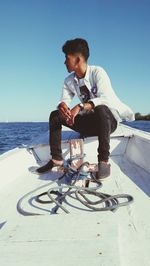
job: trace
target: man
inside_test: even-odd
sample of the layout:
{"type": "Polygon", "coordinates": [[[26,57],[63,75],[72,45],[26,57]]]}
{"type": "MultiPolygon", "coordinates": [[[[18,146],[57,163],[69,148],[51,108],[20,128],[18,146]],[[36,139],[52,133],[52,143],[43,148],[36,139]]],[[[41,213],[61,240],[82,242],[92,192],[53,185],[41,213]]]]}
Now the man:
{"type": "Polygon", "coordinates": [[[61,146],[61,134],[62,124],[74,130],[79,132],[84,136],[98,136],[98,171],[97,178],[102,179],[110,175],[110,165],[108,162],[109,158],[110,140],[110,134],[117,128],[117,123],[123,119],[128,120],[134,120],[134,115],[131,109],[119,100],[112,88],[109,78],[103,68],[95,66],[89,66],[87,63],[89,55],[89,48],[86,40],[77,38],[77,39],[67,41],[62,48],[66,58],[65,63],[67,69],[70,74],[65,80],[64,83],[61,100],[56,111],[53,111],[50,115],[49,125],[50,131],[50,144],[52,159],[45,165],[37,169],[37,173],[43,173],[51,170],[54,166],[63,165],[63,160],[61,146]],[[70,102],[76,94],[81,101],[71,109],[68,107],[70,102]]]}

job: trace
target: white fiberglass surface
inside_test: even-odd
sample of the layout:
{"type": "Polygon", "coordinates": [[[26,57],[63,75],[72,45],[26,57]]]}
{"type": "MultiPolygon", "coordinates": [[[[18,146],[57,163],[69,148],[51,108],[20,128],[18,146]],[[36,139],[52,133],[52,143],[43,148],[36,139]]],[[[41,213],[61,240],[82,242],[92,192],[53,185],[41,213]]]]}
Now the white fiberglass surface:
{"type": "MultiPolygon", "coordinates": [[[[40,175],[36,175],[29,171],[30,167],[36,167],[37,163],[33,155],[24,149],[1,161],[0,169],[2,174],[1,179],[9,180],[1,190],[0,195],[0,211],[1,215],[0,222],[0,261],[2,266],[9,265],[36,265],[40,262],[44,265],[49,265],[49,261],[51,260],[52,265],[71,265],[117,265],[115,266],[126,265],[143,265],[147,266],[149,262],[148,257],[148,248],[150,244],[149,236],[150,234],[149,223],[147,217],[150,212],[149,201],[150,189],[148,179],[145,171],[125,159],[125,155],[120,155],[112,156],[110,160],[111,166],[111,175],[108,179],[104,181],[100,191],[111,194],[126,193],[131,194],[134,198],[134,202],[128,206],[119,208],[116,212],[94,212],[88,211],[81,207],[79,203],[70,202],[67,206],[70,213],[66,214],[60,209],[57,214],[51,215],[49,205],[44,206],[38,205],[35,206],[33,201],[35,194],[30,195],[23,203],[22,206],[25,210],[42,214],[42,216],[24,216],[18,213],[16,206],[19,199],[28,192],[55,179],[58,176],[56,172],[40,175]],[[138,244],[142,242],[142,246],[138,244]]],[[[88,160],[92,160],[90,148],[88,160]]],[[[93,160],[94,162],[97,154],[93,154],[93,160]]],[[[88,153],[88,147],[86,147],[86,153],[88,153]]]]}

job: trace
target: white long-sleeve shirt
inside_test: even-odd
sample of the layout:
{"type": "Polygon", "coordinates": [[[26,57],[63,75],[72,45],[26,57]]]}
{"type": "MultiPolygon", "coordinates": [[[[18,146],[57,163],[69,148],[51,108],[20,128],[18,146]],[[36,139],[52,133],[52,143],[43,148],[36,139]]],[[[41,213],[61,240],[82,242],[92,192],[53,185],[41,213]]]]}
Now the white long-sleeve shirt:
{"type": "MultiPolygon", "coordinates": [[[[118,121],[125,120],[130,120],[130,121],[134,120],[134,114],[130,107],[129,107],[121,101],[120,100],[115,93],[111,85],[110,79],[109,78],[106,72],[102,67],[96,66],[89,66],[88,64],[86,73],[84,78],[83,79],[84,84],[88,88],[90,97],[89,101],[93,102],[95,106],[101,105],[105,105],[111,110],[115,117],[118,121]]],[[[76,94],[82,103],[83,101],[81,95],[79,84],[79,81],[74,72],[65,79],[64,84],[62,91],[62,95],[59,103],[64,102],[69,106],[70,103],[72,99],[76,94]]]]}

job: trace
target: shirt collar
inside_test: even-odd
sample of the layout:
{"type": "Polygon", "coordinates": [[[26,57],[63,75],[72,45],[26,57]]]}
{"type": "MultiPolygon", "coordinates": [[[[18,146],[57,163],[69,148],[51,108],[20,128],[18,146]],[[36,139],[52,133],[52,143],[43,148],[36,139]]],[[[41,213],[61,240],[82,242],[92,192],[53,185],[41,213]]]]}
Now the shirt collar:
{"type": "Polygon", "coordinates": [[[90,67],[91,66],[87,65],[87,69],[84,79],[87,81],[89,81],[89,77],[90,67]]]}

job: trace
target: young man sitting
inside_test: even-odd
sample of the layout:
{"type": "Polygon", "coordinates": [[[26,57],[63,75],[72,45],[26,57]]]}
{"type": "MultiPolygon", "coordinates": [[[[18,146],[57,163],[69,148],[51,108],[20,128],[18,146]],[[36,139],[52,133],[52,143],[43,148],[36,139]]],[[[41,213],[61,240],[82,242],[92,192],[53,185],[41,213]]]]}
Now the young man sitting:
{"type": "Polygon", "coordinates": [[[65,80],[62,92],[62,96],[57,110],[53,111],[50,115],[49,125],[50,133],[50,147],[52,159],[45,165],[37,169],[37,173],[43,173],[51,170],[54,166],[63,165],[63,160],[61,146],[61,136],[62,124],[76,131],[80,132],[82,136],[98,136],[98,171],[97,178],[102,179],[108,177],[110,174],[110,165],[108,161],[110,153],[110,134],[115,131],[116,128],[119,121],[123,120],[134,120],[134,115],[131,109],[119,100],[112,87],[109,77],[103,68],[98,66],[89,66],[87,62],[89,55],[89,48],[86,40],[77,38],[77,39],[67,41],[63,46],[62,49],[65,55],[65,64],[67,69],[70,74],[65,80]],[[70,102],[76,94],[81,101],[71,109],[69,107],[70,102]]]}

